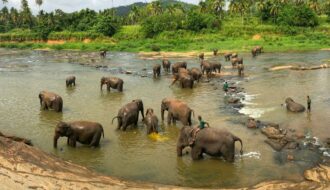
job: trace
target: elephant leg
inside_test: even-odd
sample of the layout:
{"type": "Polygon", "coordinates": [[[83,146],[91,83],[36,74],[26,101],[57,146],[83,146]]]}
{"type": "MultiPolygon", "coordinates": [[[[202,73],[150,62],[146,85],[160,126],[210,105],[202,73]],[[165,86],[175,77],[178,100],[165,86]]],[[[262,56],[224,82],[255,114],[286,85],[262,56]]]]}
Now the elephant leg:
{"type": "Polygon", "coordinates": [[[110,84],[107,84],[107,90],[110,91],[110,84]]]}
{"type": "Polygon", "coordinates": [[[92,140],[89,146],[95,146],[95,147],[99,146],[99,144],[101,136],[101,132],[99,133],[98,133],[94,135],[92,140]]]}
{"type": "Polygon", "coordinates": [[[74,86],[76,86],[75,81],[73,83],[74,86]]]}
{"type": "Polygon", "coordinates": [[[221,152],[226,161],[231,162],[235,161],[234,160],[235,145],[232,142],[232,145],[226,146],[228,145],[223,145],[221,152]]]}
{"type": "Polygon", "coordinates": [[[41,105],[41,107],[43,110],[47,110],[48,108],[47,109],[47,104],[43,101],[41,105]]]}
{"type": "Polygon", "coordinates": [[[68,137],[69,143],[70,146],[75,147],[76,147],[76,137],[74,136],[70,136],[72,137],[68,137]]]}
{"type": "Polygon", "coordinates": [[[192,149],[191,154],[191,156],[193,160],[197,160],[203,158],[202,153],[202,149],[200,147],[196,146],[195,145],[192,149]]]}
{"type": "Polygon", "coordinates": [[[168,111],[167,120],[168,125],[170,125],[172,120],[172,114],[169,112],[168,111]]]}
{"type": "Polygon", "coordinates": [[[118,119],[117,131],[118,130],[121,128],[122,124],[123,124],[121,119],[119,118],[118,119]]]}
{"type": "Polygon", "coordinates": [[[70,145],[70,138],[68,136],[67,141],[67,145],[70,145]]]}

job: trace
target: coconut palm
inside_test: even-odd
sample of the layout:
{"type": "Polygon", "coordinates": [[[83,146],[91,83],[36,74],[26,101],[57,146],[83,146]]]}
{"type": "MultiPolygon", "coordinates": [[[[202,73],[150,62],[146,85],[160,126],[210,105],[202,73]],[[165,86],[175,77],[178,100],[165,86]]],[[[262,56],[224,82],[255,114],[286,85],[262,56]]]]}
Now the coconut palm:
{"type": "Polygon", "coordinates": [[[199,4],[200,8],[200,12],[202,13],[206,13],[207,11],[207,3],[204,1],[200,1],[199,4]]]}
{"type": "Polygon", "coordinates": [[[39,10],[40,12],[40,8],[43,3],[43,0],[35,0],[36,4],[39,6],[39,10]]]}
{"type": "Polygon", "coordinates": [[[308,3],[307,3],[310,8],[316,13],[319,13],[320,11],[320,2],[319,4],[318,0],[308,0],[308,3]]]}
{"type": "Polygon", "coordinates": [[[281,8],[281,0],[273,0],[271,4],[270,13],[273,17],[273,22],[275,23],[277,15],[278,15],[281,8]]]}
{"type": "Polygon", "coordinates": [[[157,15],[162,14],[163,10],[161,4],[159,0],[155,0],[157,1],[153,1],[151,4],[151,9],[154,15],[157,15]]]}
{"type": "Polygon", "coordinates": [[[229,10],[234,13],[239,13],[241,17],[242,21],[242,24],[244,24],[244,15],[247,10],[248,10],[249,6],[250,5],[248,1],[244,0],[232,0],[230,1],[229,10]]]}
{"type": "Polygon", "coordinates": [[[225,0],[211,0],[210,4],[211,6],[212,11],[213,9],[214,14],[219,16],[221,20],[221,16],[223,13],[223,8],[225,5],[225,0]]]}

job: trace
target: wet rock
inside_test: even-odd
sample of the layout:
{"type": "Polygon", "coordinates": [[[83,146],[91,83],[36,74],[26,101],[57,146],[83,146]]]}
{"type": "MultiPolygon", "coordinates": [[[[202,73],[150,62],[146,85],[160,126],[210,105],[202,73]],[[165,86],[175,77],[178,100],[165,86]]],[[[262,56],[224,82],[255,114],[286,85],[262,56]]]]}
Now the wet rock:
{"type": "Polygon", "coordinates": [[[304,174],[305,179],[316,182],[324,182],[329,183],[330,179],[330,167],[328,166],[322,165],[320,164],[319,166],[312,169],[308,170],[305,171],[304,174]]]}
{"type": "Polygon", "coordinates": [[[21,142],[27,145],[32,146],[34,145],[32,144],[31,140],[19,137],[13,136],[4,135],[4,134],[0,132],[0,136],[3,137],[4,137],[8,139],[10,139],[17,142],[21,142]]]}
{"type": "Polygon", "coordinates": [[[330,138],[326,138],[324,143],[325,143],[326,148],[327,147],[330,147],[330,138]]]}
{"type": "Polygon", "coordinates": [[[305,134],[302,132],[296,132],[294,136],[298,139],[304,139],[305,138],[305,134]]]}
{"type": "Polygon", "coordinates": [[[247,128],[254,128],[252,129],[257,128],[258,128],[258,126],[257,121],[253,118],[249,117],[246,123],[247,128]]]}
{"type": "Polygon", "coordinates": [[[287,160],[289,161],[293,161],[294,160],[294,156],[290,154],[287,155],[287,160]]]}
{"type": "Polygon", "coordinates": [[[232,104],[232,107],[236,109],[240,109],[245,106],[243,105],[245,104],[240,103],[236,103],[238,104],[232,104]]]}
{"type": "Polygon", "coordinates": [[[288,142],[285,146],[284,148],[287,149],[297,149],[299,147],[299,143],[297,142],[288,142]]]}
{"type": "Polygon", "coordinates": [[[272,139],[269,139],[265,140],[265,143],[269,145],[276,151],[281,151],[286,144],[285,141],[283,141],[272,139]]]}
{"type": "Polygon", "coordinates": [[[230,98],[226,98],[226,103],[233,104],[239,103],[240,99],[235,97],[228,97],[230,98]]]}
{"type": "Polygon", "coordinates": [[[265,127],[261,129],[262,134],[266,135],[268,138],[273,139],[282,139],[285,135],[281,133],[281,131],[280,130],[275,128],[276,127],[265,127]]]}

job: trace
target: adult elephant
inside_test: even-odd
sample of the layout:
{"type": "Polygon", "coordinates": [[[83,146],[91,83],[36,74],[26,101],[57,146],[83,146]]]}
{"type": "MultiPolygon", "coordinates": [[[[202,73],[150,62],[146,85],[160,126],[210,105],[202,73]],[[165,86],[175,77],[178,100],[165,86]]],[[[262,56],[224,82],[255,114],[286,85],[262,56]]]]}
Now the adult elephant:
{"type": "Polygon", "coordinates": [[[199,57],[200,60],[204,60],[204,53],[200,53],[198,57],[199,57]]]}
{"type": "Polygon", "coordinates": [[[188,70],[188,71],[191,76],[192,76],[193,80],[199,82],[199,81],[201,78],[203,74],[199,68],[194,67],[188,70]]]}
{"type": "Polygon", "coordinates": [[[216,73],[218,72],[219,74],[221,71],[221,67],[222,67],[221,63],[212,62],[210,63],[211,69],[212,71],[216,73]]]}
{"type": "Polygon", "coordinates": [[[103,50],[101,51],[100,52],[100,56],[101,58],[105,58],[107,53],[107,51],[103,50]]]}
{"type": "Polygon", "coordinates": [[[147,128],[147,134],[156,133],[158,133],[158,119],[156,115],[154,114],[154,110],[152,108],[148,108],[145,115],[145,119],[143,121],[145,125],[147,128]]]}
{"type": "Polygon", "coordinates": [[[44,110],[52,109],[56,111],[57,112],[62,112],[63,104],[63,102],[62,97],[52,92],[45,91],[41,91],[38,96],[40,101],[41,108],[44,110]]]}
{"type": "Polygon", "coordinates": [[[238,64],[243,64],[243,58],[238,58],[236,57],[231,59],[232,67],[234,67],[238,64]]]}
{"type": "Polygon", "coordinates": [[[235,154],[235,142],[238,141],[241,143],[241,148],[240,153],[242,154],[243,145],[242,140],[231,133],[225,130],[217,128],[213,128],[208,127],[201,130],[193,137],[193,136],[194,132],[193,131],[197,129],[195,129],[188,126],[185,126],[181,128],[179,136],[177,143],[177,155],[182,157],[182,151],[186,146],[191,146],[191,156],[193,160],[201,159],[203,157],[203,153],[207,154],[211,156],[223,156],[225,160],[229,162],[233,162],[235,154]],[[194,141],[191,140],[194,138],[194,141]]]}
{"type": "Polygon", "coordinates": [[[161,69],[161,65],[159,64],[155,64],[153,67],[153,77],[155,78],[160,77],[161,69]]]}
{"type": "Polygon", "coordinates": [[[164,120],[164,112],[168,110],[167,123],[170,124],[173,122],[175,124],[177,119],[178,120],[181,121],[182,124],[191,126],[192,125],[191,116],[194,112],[185,102],[175,99],[171,98],[165,98],[162,100],[161,107],[161,117],[163,122],[164,120]]]}
{"type": "Polygon", "coordinates": [[[232,53],[231,58],[237,58],[238,56],[238,54],[236,53],[232,53]]]}
{"type": "Polygon", "coordinates": [[[238,75],[241,76],[243,76],[244,72],[244,65],[242,64],[238,64],[237,67],[238,71],[238,75]]]}
{"type": "Polygon", "coordinates": [[[193,77],[189,74],[189,71],[183,68],[179,68],[179,69],[178,73],[174,74],[174,79],[170,86],[172,86],[175,82],[179,81],[180,82],[180,86],[183,88],[193,88],[194,81],[193,77]]]}
{"type": "Polygon", "coordinates": [[[207,74],[205,75],[210,76],[212,71],[212,67],[210,63],[211,62],[206,61],[202,60],[204,61],[201,61],[200,68],[201,66],[202,74],[207,74]]]}
{"type": "Polygon", "coordinates": [[[67,137],[67,143],[69,146],[76,147],[76,142],[87,145],[96,147],[100,145],[99,144],[102,134],[104,139],[104,133],[102,125],[98,123],[89,121],[74,121],[72,122],[59,122],[56,127],[55,129],[54,140],[54,145],[53,143],[54,148],[57,148],[57,142],[59,138],[64,136],[67,137]]]}
{"type": "Polygon", "coordinates": [[[162,65],[165,72],[170,72],[171,62],[168,60],[167,59],[163,59],[162,61],[162,65]]]}
{"type": "Polygon", "coordinates": [[[258,53],[257,52],[257,48],[255,46],[251,51],[252,56],[255,57],[256,57],[258,53]]]}
{"type": "Polygon", "coordinates": [[[257,54],[261,54],[263,50],[263,47],[261,46],[256,46],[255,49],[256,47],[257,54]]]}
{"type": "Polygon", "coordinates": [[[218,55],[218,49],[213,49],[213,55],[216,56],[218,55]]]}
{"type": "Polygon", "coordinates": [[[68,76],[66,79],[66,87],[72,86],[70,87],[75,86],[75,82],[76,78],[75,76],[68,76]]]}
{"type": "Polygon", "coordinates": [[[230,61],[232,54],[233,53],[225,53],[224,55],[225,61],[230,61]]]}
{"type": "Polygon", "coordinates": [[[124,91],[123,90],[123,85],[124,83],[122,79],[115,77],[102,77],[100,81],[100,88],[102,91],[102,87],[105,83],[107,87],[108,92],[109,90],[110,92],[110,88],[116,89],[120,92],[124,91]]]}
{"type": "Polygon", "coordinates": [[[303,112],[305,111],[305,107],[304,106],[300,104],[295,102],[293,99],[289,97],[288,99],[287,97],[285,101],[287,110],[293,112],[303,112]]]}
{"type": "Polygon", "coordinates": [[[183,61],[184,62],[177,62],[172,65],[172,74],[174,74],[178,73],[180,67],[181,68],[185,68],[186,70],[187,66],[187,63],[183,61]]]}
{"type": "Polygon", "coordinates": [[[118,122],[117,129],[122,129],[124,132],[128,126],[133,124],[133,125],[137,126],[138,121],[139,117],[139,112],[141,112],[142,118],[143,121],[144,119],[144,110],[143,103],[141,99],[137,99],[125,105],[120,109],[119,110],[117,116],[115,116],[112,120],[112,124],[115,118],[116,119],[117,117],[118,122]]]}

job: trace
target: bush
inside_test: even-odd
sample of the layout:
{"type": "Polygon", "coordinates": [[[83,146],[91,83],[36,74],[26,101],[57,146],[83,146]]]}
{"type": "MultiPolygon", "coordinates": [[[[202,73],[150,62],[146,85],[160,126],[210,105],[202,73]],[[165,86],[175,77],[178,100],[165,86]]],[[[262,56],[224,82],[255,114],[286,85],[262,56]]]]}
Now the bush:
{"type": "Polygon", "coordinates": [[[142,22],[141,27],[142,25],[142,30],[145,34],[146,37],[152,37],[164,31],[175,31],[179,29],[182,29],[182,24],[184,20],[184,18],[182,14],[178,14],[174,16],[166,13],[164,13],[164,14],[152,16],[147,18],[144,20],[142,22]]]}
{"type": "Polygon", "coordinates": [[[314,27],[318,25],[318,20],[316,15],[307,5],[303,4],[298,6],[292,5],[288,5],[282,8],[280,12],[277,20],[280,25],[294,26],[305,27],[314,27]]]}
{"type": "Polygon", "coordinates": [[[106,36],[110,36],[114,35],[117,31],[119,27],[118,26],[113,20],[111,17],[107,16],[100,16],[96,25],[96,31],[106,36]]]}
{"type": "Polygon", "coordinates": [[[154,51],[159,52],[161,50],[159,46],[157,45],[151,45],[151,50],[154,51]]]}
{"type": "Polygon", "coordinates": [[[197,32],[203,29],[209,28],[207,29],[213,29],[220,28],[220,22],[215,16],[208,14],[203,14],[198,12],[192,11],[188,14],[186,24],[186,29],[197,32]]]}

